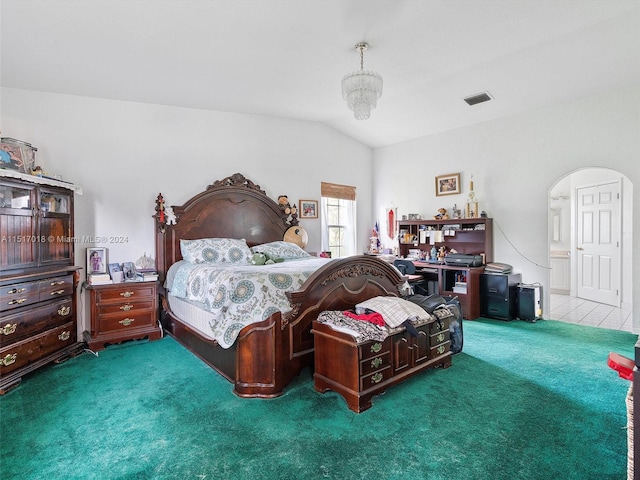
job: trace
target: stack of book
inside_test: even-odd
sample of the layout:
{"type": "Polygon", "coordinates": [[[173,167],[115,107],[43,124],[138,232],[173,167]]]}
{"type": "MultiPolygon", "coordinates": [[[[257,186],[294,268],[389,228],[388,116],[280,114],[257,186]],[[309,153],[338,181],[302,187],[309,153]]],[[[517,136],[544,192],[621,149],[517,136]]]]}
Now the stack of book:
{"type": "Polygon", "coordinates": [[[91,285],[95,285],[112,284],[113,282],[109,274],[107,273],[103,273],[105,274],[90,274],[88,277],[88,283],[91,285]]]}
{"type": "Polygon", "coordinates": [[[138,268],[137,271],[137,277],[138,281],[156,281],[158,280],[158,276],[157,272],[153,269],[142,268],[138,268]]]}
{"type": "Polygon", "coordinates": [[[455,293],[466,294],[467,292],[467,283],[465,282],[455,282],[455,284],[453,287],[453,292],[455,293]]]}

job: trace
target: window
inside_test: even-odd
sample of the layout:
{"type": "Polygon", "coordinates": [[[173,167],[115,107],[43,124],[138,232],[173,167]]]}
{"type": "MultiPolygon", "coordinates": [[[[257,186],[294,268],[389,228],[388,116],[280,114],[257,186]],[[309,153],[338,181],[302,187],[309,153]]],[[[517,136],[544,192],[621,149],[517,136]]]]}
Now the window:
{"type": "Polygon", "coordinates": [[[322,247],[323,251],[330,251],[332,258],[339,258],[356,254],[356,212],[355,187],[339,185],[321,182],[321,201],[322,247]]]}

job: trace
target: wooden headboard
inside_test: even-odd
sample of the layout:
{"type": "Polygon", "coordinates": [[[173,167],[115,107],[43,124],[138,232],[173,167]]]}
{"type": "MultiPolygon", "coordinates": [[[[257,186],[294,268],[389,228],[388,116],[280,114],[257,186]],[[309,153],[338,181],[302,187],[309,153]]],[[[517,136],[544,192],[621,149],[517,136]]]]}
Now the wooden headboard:
{"type": "Polygon", "coordinates": [[[244,238],[250,247],[256,245],[273,241],[283,240],[284,232],[293,225],[288,220],[289,215],[285,213],[278,203],[267,196],[260,186],[247,179],[240,172],[215,182],[181,206],[172,206],[176,219],[176,224],[169,224],[170,210],[166,208],[162,194],[157,196],[155,220],[156,268],[161,280],[164,280],[167,271],[172,264],[182,259],[180,248],[180,239],[221,238],[244,238]]]}

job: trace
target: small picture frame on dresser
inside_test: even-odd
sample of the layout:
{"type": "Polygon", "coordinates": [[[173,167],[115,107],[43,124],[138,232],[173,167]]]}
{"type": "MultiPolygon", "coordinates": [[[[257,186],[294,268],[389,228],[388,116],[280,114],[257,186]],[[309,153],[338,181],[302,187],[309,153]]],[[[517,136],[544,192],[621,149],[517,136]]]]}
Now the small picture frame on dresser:
{"type": "Polygon", "coordinates": [[[124,262],[122,265],[122,269],[124,280],[125,281],[137,281],[137,273],[134,262],[124,262]]]}
{"type": "Polygon", "coordinates": [[[87,267],[87,275],[104,274],[108,273],[107,271],[108,253],[108,249],[103,247],[91,247],[86,249],[87,267]]]}

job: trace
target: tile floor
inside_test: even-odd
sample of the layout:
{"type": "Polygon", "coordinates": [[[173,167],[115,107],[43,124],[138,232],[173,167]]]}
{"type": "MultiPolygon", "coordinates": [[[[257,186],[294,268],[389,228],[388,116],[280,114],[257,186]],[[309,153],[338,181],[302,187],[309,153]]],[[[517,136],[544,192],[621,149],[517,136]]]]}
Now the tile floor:
{"type": "Polygon", "coordinates": [[[550,294],[550,319],[563,321],[582,325],[586,325],[632,332],[632,312],[630,308],[618,308],[566,295],[550,294]]]}

